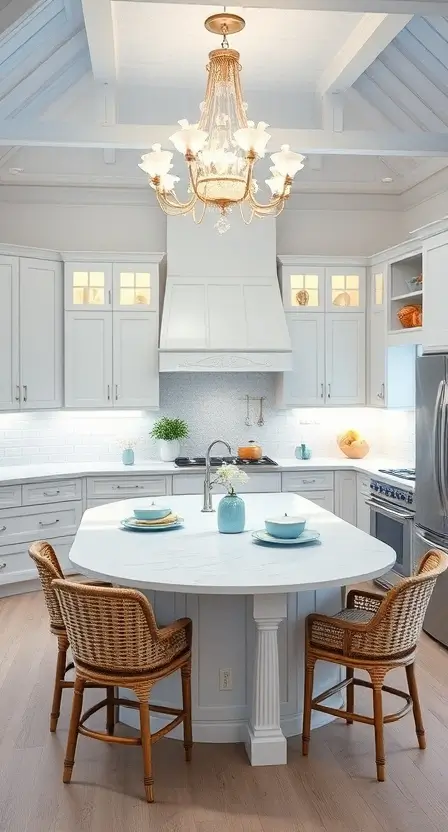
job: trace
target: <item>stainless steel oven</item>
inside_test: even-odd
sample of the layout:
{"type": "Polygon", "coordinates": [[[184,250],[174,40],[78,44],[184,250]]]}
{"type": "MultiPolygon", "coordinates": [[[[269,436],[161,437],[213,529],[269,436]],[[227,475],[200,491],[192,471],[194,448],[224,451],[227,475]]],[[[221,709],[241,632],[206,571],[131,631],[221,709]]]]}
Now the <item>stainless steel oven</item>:
{"type": "Polygon", "coordinates": [[[396,486],[377,480],[372,480],[370,487],[370,497],[365,501],[370,508],[370,534],[390,546],[396,552],[396,562],[392,571],[381,577],[376,581],[379,585],[388,588],[396,584],[401,576],[408,576],[413,573],[414,565],[414,503],[412,490],[396,486]]]}

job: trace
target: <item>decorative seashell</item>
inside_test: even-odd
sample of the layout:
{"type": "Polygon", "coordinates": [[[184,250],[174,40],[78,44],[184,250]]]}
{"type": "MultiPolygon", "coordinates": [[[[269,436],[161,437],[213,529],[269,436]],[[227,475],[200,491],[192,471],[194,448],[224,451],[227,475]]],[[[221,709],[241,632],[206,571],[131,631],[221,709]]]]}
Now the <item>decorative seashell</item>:
{"type": "Polygon", "coordinates": [[[302,289],[297,292],[295,297],[297,302],[299,306],[304,306],[308,305],[309,301],[309,293],[306,289],[302,289]]]}

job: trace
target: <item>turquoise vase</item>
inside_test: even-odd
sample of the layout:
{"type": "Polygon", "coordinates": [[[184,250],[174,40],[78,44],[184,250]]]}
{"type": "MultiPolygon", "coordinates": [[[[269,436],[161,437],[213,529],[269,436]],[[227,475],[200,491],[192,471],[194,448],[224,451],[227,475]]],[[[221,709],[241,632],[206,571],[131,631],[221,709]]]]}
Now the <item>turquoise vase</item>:
{"type": "Polygon", "coordinates": [[[243,532],[245,524],[245,503],[237,494],[232,495],[227,495],[221,499],[218,505],[218,514],[217,516],[219,532],[227,534],[234,534],[243,532]]]}
{"type": "Polygon", "coordinates": [[[133,465],[134,463],[134,452],[132,448],[125,448],[122,452],[122,461],[124,465],[133,465]]]}

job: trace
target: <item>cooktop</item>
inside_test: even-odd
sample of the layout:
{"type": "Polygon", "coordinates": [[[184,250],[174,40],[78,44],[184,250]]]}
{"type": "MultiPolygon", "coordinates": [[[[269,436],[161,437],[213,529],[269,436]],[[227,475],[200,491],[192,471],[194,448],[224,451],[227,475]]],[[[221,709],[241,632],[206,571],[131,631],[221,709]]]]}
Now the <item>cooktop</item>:
{"type": "MultiPolygon", "coordinates": [[[[223,463],[241,466],[257,467],[278,466],[276,462],[267,456],[263,456],[258,460],[251,460],[241,459],[236,456],[213,456],[209,459],[212,467],[220,467],[223,463]]],[[[177,467],[187,468],[188,467],[205,467],[206,463],[205,457],[177,457],[174,462],[177,467]]]]}
{"type": "Polygon", "coordinates": [[[401,469],[379,469],[379,473],[385,473],[396,477],[402,479],[412,480],[415,481],[415,469],[399,468],[401,469]]]}

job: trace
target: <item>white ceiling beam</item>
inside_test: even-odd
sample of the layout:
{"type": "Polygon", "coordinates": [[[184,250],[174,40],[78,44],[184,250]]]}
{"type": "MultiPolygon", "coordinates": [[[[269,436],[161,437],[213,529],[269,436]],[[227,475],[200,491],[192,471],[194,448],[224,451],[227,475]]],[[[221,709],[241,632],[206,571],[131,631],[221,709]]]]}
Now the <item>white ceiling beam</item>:
{"type": "MultiPolygon", "coordinates": [[[[270,130],[272,136],[271,149],[287,142],[296,150],[306,154],[313,153],[332,155],[448,156],[448,133],[432,133],[424,131],[408,132],[393,130],[387,132],[359,131],[334,132],[321,130],[276,128],[270,130]]],[[[45,121],[31,124],[23,119],[9,119],[0,122],[0,145],[105,148],[146,150],[156,141],[166,146],[169,137],[175,129],[175,125],[134,125],[122,124],[110,125],[80,124],[45,121]]]]}
{"type": "Polygon", "coordinates": [[[446,125],[417,94],[411,86],[411,80],[406,79],[406,83],[396,76],[382,60],[377,60],[366,72],[366,76],[372,80],[391,99],[395,106],[400,107],[415,123],[417,128],[427,131],[442,132],[448,129],[446,125]]]}
{"type": "Polygon", "coordinates": [[[116,63],[111,0],[82,0],[82,5],[92,67],[92,72],[96,81],[107,83],[114,83],[116,79],[116,63]]]}
{"type": "MultiPolygon", "coordinates": [[[[433,15],[448,15],[448,0],[240,0],[238,8],[259,8],[290,9],[320,11],[351,12],[359,13],[370,12],[388,14],[433,15]]],[[[188,0],[189,4],[196,5],[210,6],[210,0],[188,0]]],[[[160,2],[160,0],[124,0],[128,2],[160,2]]],[[[163,0],[169,3],[182,4],[186,0],[163,0]]]]}
{"type": "Polygon", "coordinates": [[[412,19],[412,15],[395,15],[366,13],[354,28],[343,45],[322,75],[319,85],[319,91],[321,95],[346,91],[374,61],[396,36],[412,19]]]}

